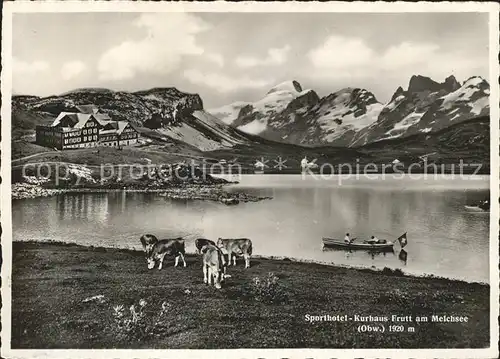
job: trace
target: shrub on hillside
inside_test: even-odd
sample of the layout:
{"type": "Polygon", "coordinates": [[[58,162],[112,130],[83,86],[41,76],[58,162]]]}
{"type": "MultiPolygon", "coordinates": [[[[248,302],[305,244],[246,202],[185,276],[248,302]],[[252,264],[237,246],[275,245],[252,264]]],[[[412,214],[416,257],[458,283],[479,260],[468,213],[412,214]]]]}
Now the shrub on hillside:
{"type": "Polygon", "coordinates": [[[167,302],[163,302],[160,310],[147,310],[148,303],[142,298],[137,305],[135,304],[131,305],[128,311],[125,309],[124,305],[118,305],[113,307],[113,311],[114,325],[113,329],[116,335],[120,340],[133,341],[143,341],[154,337],[158,337],[167,331],[166,314],[170,306],[167,302]]]}
{"type": "Polygon", "coordinates": [[[280,278],[273,273],[271,271],[267,276],[263,278],[259,277],[254,277],[252,281],[248,287],[248,291],[247,295],[254,299],[254,300],[266,303],[280,303],[284,302],[288,300],[288,296],[285,289],[278,279],[280,278]]]}

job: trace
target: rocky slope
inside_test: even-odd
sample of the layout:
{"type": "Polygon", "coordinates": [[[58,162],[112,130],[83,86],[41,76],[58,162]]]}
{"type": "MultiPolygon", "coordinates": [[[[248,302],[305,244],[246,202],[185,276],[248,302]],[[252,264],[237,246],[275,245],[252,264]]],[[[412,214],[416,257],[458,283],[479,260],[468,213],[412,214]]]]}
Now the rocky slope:
{"type": "Polygon", "coordinates": [[[130,121],[145,136],[153,139],[153,146],[145,145],[115,153],[111,147],[107,153],[103,148],[99,154],[65,151],[59,154],[49,153],[40,158],[78,163],[100,164],[104,160],[110,163],[125,163],[150,158],[161,161],[180,153],[199,159],[236,159],[251,171],[256,158],[264,156],[269,159],[288,158],[287,166],[298,168],[303,156],[318,158],[318,163],[351,163],[356,160],[389,163],[396,158],[413,158],[434,152],[445,160],[473,157],[476,161],[489,158],[489,84],[481,78],[474,76],[461,85],[452,76],[440,83],[418,75],[411,79],[407,91],[399,87],[388,103],[382,105],[370,91],[357,88],[347,88],[321,98],[312,90],[305,90],[295,81],[285,82],[269,90],[265,97],[256,103],[238,103],[210,113],[204,110],[200,96],[183,93],[174,88],[158,88],[133,93],[112,91],[104,89],[79,89],[62,95],[43,98],[32,96],[13,96],[12,101],[12,152],[16,159],[48,150],[44,147],[33,145],[34,129],[37,124],[50,124],[61,111],[75,111],[77,105],[94,104],[114,119],[130,121]]]}
{"type": "Polygon", "coordinates": [[[361,88],[346,88],[321,98],[312,90],[303,91],[301,86],[297,81],[285,82],[270,90],[263,99],[255,103],[238,102],[218,109],[208,110],[215,116],[234,127],[248,133],[255,134],[271,140],[304,145],[330,145],[356,147],[387,139],[403,138],[419,133],[432,133],[472,118],[489,115],[489,84],[481,77],[473,77],[461,84],[451,75],[441,84],[427,77],[421,76],[412,76],[406,91],[399,87],[389,102],[383,104],[378,101],[373,93],[361,88]]]}
{"type": "Polygon", "coordinates": [[[474,118],[489,115],[489,84],[483,79],[479,77],[472,77],[460,85],[453,76],[449,77],[441,85],[428,78],[417,76],[411,78],[407,91],[399,87],[389,102],[385,105],[376,122],[360,131],[354,138],[351,145],[358,146],[386,139],[402,138],[420,133],[433,133],[461,122],[474,118]]]}
{"type": "Polygon", "coordinates": [[[128,121],[138,128],[145,128],[152,129],[165,136],[182,141],[203,150],[213,150],[223,147],[230,147],[248,142],[245,134],[223,123],[213,116],[204,111],[202,101],[199,95],[183,93],[175,88],[154,88],[149,90],[131,93],[127,92],[117,92],[105,89],[78,89],[59,96],[52,96],[44,98],[33,96],[14,96],[12,100],[13,122],[22,125],[26,122],[17,120],[21,118],[26,119],[28,114],[33,118],[53,119],[62,111],[76,111],[76,105],[94,104],[104,113],[109,114],[112,119],[128,121]]]}
{"type": "MultiPolygon", "coordinates": [[[[373,155],[380,159],[385,157],[389,163],[395,158],[407,164],[425,160],[429,163],[450,163],[459,164],[461,159],[466,163],[481,164],[484,170],[488,172],[489,166],[488,166],[490,155],[490,116],[484,116],[475,118],[461,123],[457,123],[443,129],[430,133],[419,132],[405,137],[377,141],[359,148],[362,152],[373,155]]],[[[475,170],[471,167],[467,167],[466,170],[475,170]]]]}

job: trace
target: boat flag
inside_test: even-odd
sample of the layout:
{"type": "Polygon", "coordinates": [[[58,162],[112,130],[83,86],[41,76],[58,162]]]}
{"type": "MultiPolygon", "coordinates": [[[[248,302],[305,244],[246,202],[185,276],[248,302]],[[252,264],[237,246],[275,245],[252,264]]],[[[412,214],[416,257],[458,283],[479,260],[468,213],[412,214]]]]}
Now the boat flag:
{"type": "Polygon", "coordinates": [[[404,234],[399,237],[398,236],[398,240],[401,246],[401,248],[404,248],[407,244],[408,240],[407,242],[407,232],[404,233],[404,234]]]}

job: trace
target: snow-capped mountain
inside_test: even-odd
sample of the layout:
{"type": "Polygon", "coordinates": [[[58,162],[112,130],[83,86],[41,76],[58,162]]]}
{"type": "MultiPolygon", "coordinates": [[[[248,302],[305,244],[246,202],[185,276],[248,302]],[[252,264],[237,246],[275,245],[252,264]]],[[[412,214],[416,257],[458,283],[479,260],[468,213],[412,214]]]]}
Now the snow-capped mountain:
{"type": "Polygon", "coordinates": [[[76,105],[92,104],[97,106],[103,113],[107,113],[112,119],[127,121],[138,127],[156,131],[160,135],[184,142],[203,151],[215,150],[221,148],[229,148],[235,145],[248,143],[247,135],[225,124],[215,117],[204,111],[202,101],[199,95],[183,93],[175,88],[155,88],[148,90],[131,93],[104,89],[78,89],[59,96],[53,96],[42,98],[31,96],[12,96],[14,118],[17,110],[49,118],[55,117],[62,111],[76,111],[76,105]]]}
{"type": "Polygon", "coordinates": [[[285,128],[294,123],[297,116],[306,111],[318,103],[319,99],[318,95],[312,90],[303,90],[300,84],[296,81],[288,81],[277,85],[268,91],[266,95],[258,101],[253,103],[238,102],[216,109],[208,110],[208,112],[219,118],[224,122],[244,132],[263,137],[269,139],[278,140],[282,139],[281,133],[286,132],[285,128]],[[285,121],[283,119],[283,114],[291,114],[285,121]]]}
{"type": "Polygon", "coordinates": [[[254,103],[239,102],[208,111],[225,122],[245,132],[258,135],[268,139],[297,144],[308,145],[327,144],[354,147],[386,139],[406,137],[418,133],[436,132],[447,127],[472,118],[483,116],[489,114],[489,84],[481,77],[473,77],[461,84],[451,75],[441,84],[427,77],[421,76],[412,76],[406,91],[399,87],[387,104],[380,103],[372,93],[364,89],[356,88],[346,88],[321,98],[312,90],[303,91],[301,85],[295,81],[285,82],[271,89],[264,98],[254,103]]]}
{"type": "Polygon", "coordinates": [[[407,92],[399,87],[389,102],[385,105],[376,122],[357,133],[351,145],[358,146],[381,140],[406,137],[414,134],[435,132],[464,121],[489,114],[489,84],[483,79],[479,77],[472,77],[460,85],[452,75],[441,84],[435,82],[428,78],[420,76],[413,76],[410,81],[407,92]]]}

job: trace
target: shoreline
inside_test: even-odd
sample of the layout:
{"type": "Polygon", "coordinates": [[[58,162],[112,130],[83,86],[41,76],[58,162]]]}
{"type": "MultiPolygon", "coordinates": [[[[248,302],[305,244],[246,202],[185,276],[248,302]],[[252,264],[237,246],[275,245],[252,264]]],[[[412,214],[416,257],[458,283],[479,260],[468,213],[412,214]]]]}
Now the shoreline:
{"type": "MultiPolygon", "coordinates": [[[[490,286],[489,282],[475,281],[441,276],[428,273],[419,274],[406,272],[398,268],[395,269],[387,267],[382,268],[368,267],[321,261],[312,259],[306,259],[295,257],[271,255],[261,255],[257,254],[250,257],[253,259],[289,262],[291,263],[309,265],[308,264],[328,267],[339,268],[364,272],[387,275],[398,277],[421,279],[427,279],[440,280],[465,284],[485,286],[490,286]]],[[[43,245],[51,245],[65,247],[78,247],[96,250],[127,251],[142,254],[142,250],[129,247],[98,246],[81,244],[74,242],[67,242],[51,240],[44,241],[34,240],[14,240],[11,242],[20,245],[24,244],[43,245]]],[[[186,256],[196,257],[198,254],[194,252],[190,252],[186,251],[186,256]]]]}
{"type": "Polygon", "coordinates": [[[73,187],[69,188],[45,187],[39,184],[19,183],[20,182],[11,184],[11,199],[16,200],[29,199],[54,196],[62,194],[81,193],[109,193],[113,192],[146,193],[156,193],[160,196],[166,199],[183,200],[203,200],[214,201],[229,205],[236,205],[240,203],[255,202],[271,199],[273,197],[265,196],[256,196],[248,194],[244,192],[229,192],[224,190],[224,186],[236,184],[232,182],[221,184],[188,184],[176,187],[155,188],[126,186],[119,188],[112,188],[103,186],[89,187],[73,187]]]}
{"type": "Polygon", "coordinates": [[[375,345],[380,348],[483,348],[489,344],[489,298],[490,286],[445,279],[402,276],[389,272],[337,267],[318,264],[252,257],[250,269],[245,269],[242,262],[228,268],[228,277],[220,290],[204,284],[200,257],[193,254],[186,255],[187,268],[173,267],[173,258],[167,258],[161,271],[147,269],[143,253],[139,250],[83,246],[72,244],[16,241],[12,243],[12,321],[18,324],[13,327],[11,342],[15,349],[51,349],[56,348],[81,349],[130,348],[168,349],[279,348],[369,348],[375,345]],[[389,322],[383,325],[403,325],[411,330],[395,333],[360,332],[359,326],[376,326],[371,317],[388,317],[389,322]],[[468,318],[466,322],[416,322],[414,318],[437,316],[451,318],[458,315],[468,318]],[[359,320],[311,322],[307,318],[327,315],[354,318],[359,316],[369,319],[359,320]],[[139,312],[137,321],[123,325],[123,319],[130,318],[129,309],[139,312]],[[402,323],[390,321],[393,315],[411,316],[413,320],[402,323]]]}

